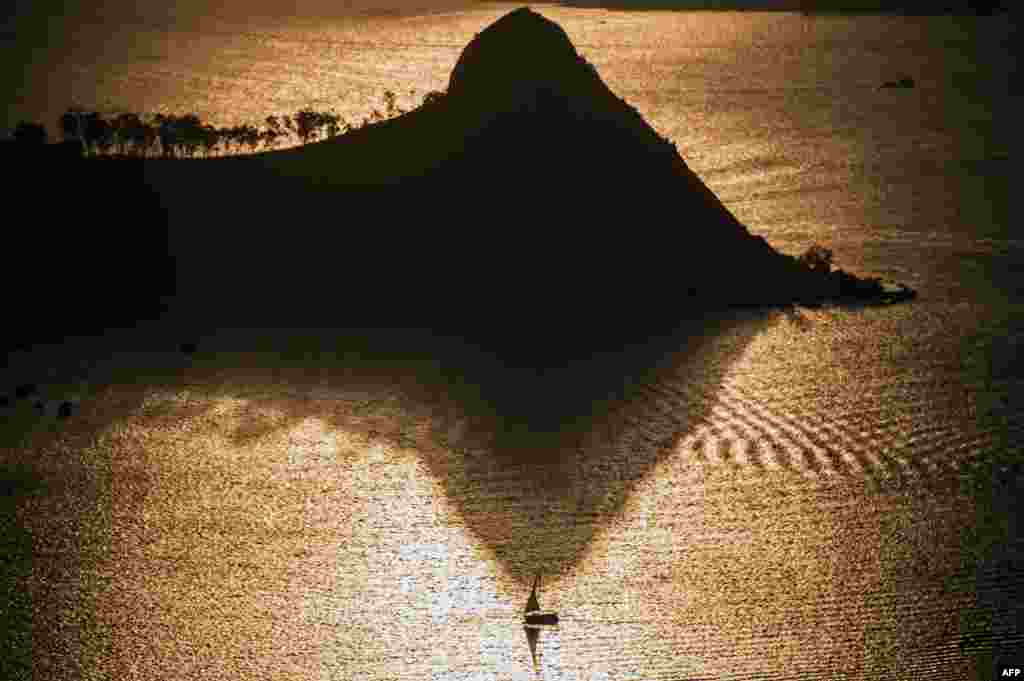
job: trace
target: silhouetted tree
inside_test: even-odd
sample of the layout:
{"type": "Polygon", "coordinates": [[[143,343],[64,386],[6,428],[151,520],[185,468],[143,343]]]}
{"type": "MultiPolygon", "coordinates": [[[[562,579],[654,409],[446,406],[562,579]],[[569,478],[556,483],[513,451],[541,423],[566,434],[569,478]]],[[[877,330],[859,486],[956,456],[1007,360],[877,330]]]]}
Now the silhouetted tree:
{"type": "Polygon", "coordinates": [[[276,144],[279,138],[284,134],[282,122],[276,116],[272,115],[265,119],[267,127],[260,135],[266,149],[272,149],[276,144]]]}
{"type": "Polygon", "coordinates": [[[271,115],[266,117],[265,121],[268,130],[271,130],[276,132],[280,132],[282,128],[282,123],[275,115],[271,115]]]}
{"type": "Polygon", "coordinates": [[[424,95],[423,102],[423,106],[429,106],[434,104],[438,102],[444,98],[446,92],[440,91],[429,91],[424,95]]]}
{"type": "Polygon", "coordinates": [[[238,143],[240,132],[240,128],[236,126],[220,128],[219,127],[218,132],[219,139],[223,147],[225,154],[230,154],[230,148],[232,143],[238,143]]]}
{"type": "Polygon", "coordinates": [[[264,149],[271,150],[275,147],[278,140],[281,135],[280,131],[268,128],[259,132],[260,141],[263,145],[264,149]]]}
{"type": "Polygon", "coordinates": [[[240,142],[249,147],[250,153],[254,153],[260,142],[260,133],[257,128],[249,124],[244,124],[241,128],[241,133],[240,142]]]}
{"type": "Polygon", "coordinates": [[[113,141],[113,130],[111,125],[98,112],[89,112],[83,116],[85,140],[87,147],[93,148],[97,152],[107,153],[113,141]]]}
{"type": "Polygon", "coordinates": [[[322,119],[324,122],[325,134],[327,138],[332,138],[348,130],[348,125],[337,112],[333,110],[322,114],[322,119]]]}
{"type": "Polygon", "coordinates": [[[145,126],[138,114],[130,113],[122,113],[115,118],[113,124],[116,135],[117,143],[120,148],[120,153],[125,154],[129,143],[136,149],[141,151],[145,145],[145,126]]]}
{"type": "Polygon", "coordinates": [[[388,117],[392,117],[396,115],[396,113],[400,111],[396,104],[396,96],[394,92],[389,90],[386,90],[383,95],[385,101],[386,113],[388,117]]]}
{"type": "Polygon", "coordinates": [[[179,137],[179,143],[188,157],[194,157],[196,150],[202,145],[204,137],[203,127],[199,117],[193,113],[180,116],[175,122],[179,137]]]}
{"type": "Polygon", "coordinates": [[[206,156],[209,157],[220,140],[220,130],[211,125],[206,124],[200,127],[200,141],[206,156]]]}
{"type": "Polygon", "coordinates": [[[168,158],[172,157],[178,142],[178,137],[174,117],[159,113],[154,115],[154,121],[157,127],[157,133],[161,148],[161,156],[168,158]]]}
{"type": "MultiPolygon", "coordinates": [[[[87,113],[76,107],[70,107],[57,121],[65,140],[79,140],[85,153],[105,153],[114,146],[121,155],[136,154],[144,157],[155,151],[159,143],[160,155],[166,158],[181,155],[193,157],[200,147],[208,158],[221,143],[225,153],[230,153],[232,142],[237,148],[236,153],[256,151],[261,145],[268,150],[277,146],[282,138],[294,134],[304,145],[322,138],[333,138],[354,128],[333,109],[319,112],[308,107],[297,112],[294,116],[267,116],[265,129],[246,124],[225,128],[217,128],[201,122],[197,114],[176,115],[159,113],[147,116],[149,123],[136,113],[121,113],[108,120],[95,111],[87,113]]],[[[405,113],[406,109],[398,106],[396,93],[389,90],[384,93],[385,113],[375,108],[361,126],[405,113]]],[[[423,102],[433,102],[445,95],[442,91],[427,92],[423,102]]]]}
{"type": "Polygon", "coordinates": [[[833,252],[818,244],[814,244],[803,254],[798,259],[800,263],[806,266],[815,272],[826,274],[830,273],[832,261],[833,252]]]}
{"type": "Polygon", "coordinates": [[[282,125],[288,132],[297,136],[297,128],[294,120],[289,116],[285,115],[280,118],[282,125]]]}
{"type": "Polygon", "coordinates": [[[316,139],[319,133],[320,115],[311,109],[305,109],[298,111],[295,115],[295,122],[296,130],[302,144],[307,144],[316,139]]]}
{"type": "Polygon", "coordinates": [[[141,143],[142,153],[144,156],[155,150],[159,136],[159,130],[155,125],[148,123],[143,123],[142,130],[142,145],[141,143]]]}
{"type": "Polygon", "coordinates": [[[172,114],[156,114],[154,119],[158,127],[158,133],[163,157],[169,157],[179,153],[192,157],[202,142],[204,135],[199,117],[195,114],[187,114],[180,116],[172,114]]]}

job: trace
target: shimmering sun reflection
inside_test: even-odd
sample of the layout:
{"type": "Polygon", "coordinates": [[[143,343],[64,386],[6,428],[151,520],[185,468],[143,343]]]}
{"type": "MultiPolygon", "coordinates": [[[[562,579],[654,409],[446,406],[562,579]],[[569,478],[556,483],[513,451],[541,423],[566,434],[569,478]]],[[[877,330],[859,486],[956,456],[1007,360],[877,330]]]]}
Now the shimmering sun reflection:
{"type": "MultiPolygon", "coordinates": [[[[391,379],[358,389],[350,372],[342,380],[276,366],[271,379],[224,366],[242,356],[191,367],[182,388],[146,391],[142,402],[132,402],[130,383],[98,395],[83,409],[82,424],[110,424],[77,444],[32,452],[49,466],[82,466],[98,491],[84,500],[86,522],[77,541],[76,603],[55,626],[85,626],[79,663],[104,678],[515,678],[537,674],[522,620],[532,575],[512,574],[520,565],[545,572],[541,607],[559,612],[560,625],[536,641],[537,667],[544,678],[722,678],[772,669],[811,669],[824,655],[858,670],[903,660],[899,652],[873,660],[850,650],[912,651],[918,634],[945,646],[938,632],[903,635],[898,611],[913,594],[905,579],[921,566],[944,580],[958,564],[959,518],[972,515],[966,502],[923,489],[918,501],[867,488],[886,468],[906,465],[888,444],[926,424],[918,412],[873,406],[870,393],[851,405],[843,378],[873,349],[822,317],[808,330],[782,318],[753,334],[746,325],[724,326],[703,346],[695,342],[599,429],[562,451],[564,483],[531,476],[527,466],[498,466],[477,424],[462,424],[463,413],[445,418],[449,404],[409,398],[391,379]],[[952,508],[926,522],[936,497],[952,508]],[[814,343],[797,343],[797,334],[818,334],[814,343]],[[925,563],[940,552],[944,563],[925,563]]],[[[971,590],[929,596],[928,607],[970,607],[971,590]]],[[[51,517],[66,513],[65,486],[53,485],[51,517]]],[[[946,431],[932,426],[924,435],[941,439],[946,431]]]]}
{"type": "Polygon", "coordinates": [[[128,659],[138,671],[172,665],[187,676],[201,667],[229,675],[254,670],[303,670],[303,678],[374,677],[399,667],[414,675],[459,678],[486,668],[518,675],[533,668],[521,625],[522,587],[508,576],[495,573],[493,557],[468,532],[413,448],[397,447],[372,436],[374,426],[397,415],[386,407],[368,413],[365,399],[325,401],[324,414],[289,422],[286,409],[240,397],[209,397],[183,392],[150,396],[135,414],[108,428],[94,455],[112,462],[107,552],[93,569],[107,584],[94,593],[95,606],[108,626],[104,634],[119,654],[94,661],[98,669],[128,659]],[[338,428],[339,419],[353,427],[338,428]]]}

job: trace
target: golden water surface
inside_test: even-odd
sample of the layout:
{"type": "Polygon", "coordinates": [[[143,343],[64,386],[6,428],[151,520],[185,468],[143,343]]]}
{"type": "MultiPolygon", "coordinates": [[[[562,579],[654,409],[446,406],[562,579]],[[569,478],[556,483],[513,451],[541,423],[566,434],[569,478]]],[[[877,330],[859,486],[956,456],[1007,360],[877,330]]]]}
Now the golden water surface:
{"type": "MultiPolygon", "coordinates": [[[[996,19],[809,17],[789,14],[631,13],[536,7],[561,25],[611,86],[674,142],[694,169],[750,229],[789,254],[820,240],[849,271],[904,281],[920,291],[916,302],[892,307],[745,312],[689,322],[640,361],[605,356],[537,380],[508,373],[459,344],[408,334],[196,329],[201,349],[192,357],[177,352],[187,320],[18,354],[4,372],[4,387],[26,379],[43,383],[43,412],[24,400],[2,414],[9,663],[13,675],[74,679],[834,679],[989,679],[993,656],[1020,648],[1017,501],[1021,439],[1021,244],[1009,216],[1009,77],[999,46],[1009,30],[996,19]],[[535,574],[542,573],[541,607],[559,612],[560,625],[540,631],[535,668],[521,616],[535,574]],[[528,403],[566,419],[558,432],[542,434],[514,406],[528,403]],[[896,71],[912,74],[918,87],[901,93],[876,89],[896,71]],[[56,403],[70,397],[77,407],[69,420],[55,416],[56,403]]],[[[487,6],[438,13],[247,24],[230,16],[127,33],[96,27],[106,42],[82,38],[59,57],[40,56],[34,67],[51,76],[21,99],[33,113],[54,117],[73,100],[95,109],[108,99],[136,111],[196,111],[216,124],[250,122],[315,103],[362,117],[386,87],[403,94],[441,88],[464,43],[509,7],[487,6]]]]}

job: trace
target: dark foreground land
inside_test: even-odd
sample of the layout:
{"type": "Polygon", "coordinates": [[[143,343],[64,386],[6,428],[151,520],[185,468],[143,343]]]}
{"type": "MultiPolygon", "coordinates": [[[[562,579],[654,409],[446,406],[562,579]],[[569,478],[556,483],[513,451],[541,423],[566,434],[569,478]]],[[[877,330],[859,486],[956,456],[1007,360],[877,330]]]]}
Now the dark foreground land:
{"type": "Polygon", "coordinates": [[[3,163],[16,170],[13,195],[22,219],[9,227],[16,257],[8,283],[14,332],[6,340],[7,347],[156,318],[172,308],[210,324],[272,326],[425,326],[482,343],[515,363],[542,364],[617,346],[668,330],[706,309],[848,300],[875,302],[893,299],[875,281],[809,267],[773,250],[762,238],[750,234],[687,166],[672,143],[659,137],[631,106],[610,91],[557,25],[524,8],[505,16],[471,41],[455,67],[447,95],[406,114],[326,141],[287,150],[205,160],[77,158],[69,146],[7,147],[3,163]],[[509,59],[530,44],[529,58],[509,59]]]}

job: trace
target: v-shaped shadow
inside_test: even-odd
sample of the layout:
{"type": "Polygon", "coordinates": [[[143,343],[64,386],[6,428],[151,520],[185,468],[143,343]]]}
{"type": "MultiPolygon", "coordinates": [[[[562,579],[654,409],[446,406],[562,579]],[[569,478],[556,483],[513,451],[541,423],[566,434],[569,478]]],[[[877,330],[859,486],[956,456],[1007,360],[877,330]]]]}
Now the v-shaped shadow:
{"type": "MultiPolygon", "coordinates": [[[[230,440],[243,447],[312,419],[359,439],[415,451],[441,486],[469,532],[478,539],[505,573],[527,581],[540,569],[547,575],[565,574],[586,557],[588,549],[631,496],[637,484],[675,451],[675,445],[708,419],[731,367],[753,338],[778,315],[763,309],[704,315],[684,322],[673,332],[619,352],[610,352],[543,374],[508,369],[494,358],[455,339],[437,338],[419,331],[292,330],[263,334],[245,330],[210,339],[200,322],[190,329],[167,327],[166,350],[175,352],[183,340],[199,339],[199,351],[186,361],[204,365],[213,381],[188,385],[193,394],[242,399],[230,440]],[[364,419],[316,399],[316,393],[349,392],[364,391],[369,405],[398,394],[415,423],[388,414],[364,419]]],[[[150,387],[181,388],[181,362],[141,370],[125,366],[108,384],[118,404],[93,415],[67,446],[90,446],[91,434],[104,433],[119,417],[143,410],[150,387]]],[[[159,422],[199,416],[216,407],[219,400],[192,399],[160,406],[159,422]]],[[[132,481],[133,495],[117,497],[120,512],[137,513],[156,480],[144,476],[132,481]]],[[[51,475],[27,463],[24,488],[51,475]]],[[[61,526],[70,533],[89,519],[68,518],[61,526]]],[[[91,487],[117,486],[117,479],[89,478],[91,487]]],[[[536,630],[526,629],[528,641],[537,650],[536,630]]]]}
{"type": "MultiPolygon", "coordinates": [[[[313,416],[375,440],[408,446],[409,434],[399,425],[385,429],[343,419],[314,400],[264,396],[280,389],[282,376],[295,391],[356,384],[385,393],[399,385],[410,402],[431,412],[421,456],[473,533],[485,543],[509,573],[528,579],[539,569],[550,575],[572,567],[601,530],[603,519],[622,507],[636,484],[672,451],[675,444],[707,419],[731,364],[773,316],[766,309],[697,313],[693,296],[674,297],[675,267],[726,255],[709,248],[707,258],[692,257],[681,265],[670,255],[680,252],[682,235],[657,245],[638,237],[624,252],[621,271],[609,277],[579,253],[564,291],[532,282],[531,252],[546,250],[520,234],[515,252],[523,257],[487,278],[489,252],[482,248],[474,266],[480,277],[448,276],[460,286],[441,292],[459,292],[474,282],[500,287],[515,300],[518,285],[532,286],[519,297],[527,302],[515,314],[529,321],[528,301],[558,293],[558,303],[595,327],[575,340],[585,344],[604,331],[647,340],[619,350],[609,350],[540,372],[510,368],[497,358],[459,339],[391,329],[359,333],[333,325],[392,317],[418,323],[448,306],[448,331],[474,327],[476,309],[470,300],[430,299],[410,281],[396,297],[371,278],[378,259],[381,279],[401,276],[405,265],[427,278],[433,271],[429,258],[430,230],[419,230],[392,252],[359,250],[362,244],[386,245],[384,237],[349,238],[358,229],[307,229],[302,234],[271,236],[254,228],[303,219],[303,202],[349,208],[330,186],[314,191],[306,181],[269,183],[263,170],[225,160],[223,164],[146,164],[146,179],[156,187],[182,188],[151,173],[166,172],[174,178],[199,173],[187,186],[198,192],[195,203],[169,192],[158,200],[176,208],[167,223],[178,226],[172,251],[182,272],[197,272],[186,324],[166,345],[174,349],[189,336],[232,325],[273,326],[273,334],[239,333],[219,349],[225,359],[234,351],[261,350],[268,390],[256,386],[235,438],[240,445],[313,416]],[[257,195],[240,213],[216,200],[214,174],[234,166],[230,186],[257,195]],[[659,301],[607,307],[603,295],[615,293],[617,285],[659,301]],[[662,331],[675,306],[692,316],[670,331],[662,331]],[[640,307],[645,304],[659,308],[650,336],[634,325],[655,318],[640,307]],[[311,320],[333,328],[302,333],[302,323],[311,320]],[[283,416],[268,422],[261,407],[271,407],[283,416]],[[263,189],[281,191],[261,204],[263,189]],[[656,266],[643,257],[661,252],[656,266]]],[[[557,250],[569,259],[582,235],[567,228],[557,250]]],[[[391,206],[397,195],[368,192],[357,204],[391,206]]],[[[704,252],[695,226],[685,246],[691,254],[704,252]]],[[[542,325],[521,334],[536,349],[542,325]]],[[[456,268],[460,259],[450,256],[435,269],[456,268]]],[[[566,208],[552,226],[566,225],[572,211],[566,208]]],[[[526,221],[532,210],[520,206],[513,215],[526,221]]],[[[612,239],[605,256],[621,247],[612,239]]],[[[401,214],[409,218],[415,211],[406,205],[401,214]]],[[[155,367],[150,382],[163,381],[155,367]]],[[[515,351],[517,339],[508,338],[507,347],[515,351]]],[[[562,309],[553,305],[548,320],[562,309]]]]}
{"type": "MultiPolygon", "coordinates": [[[[382,330],[277,331],[274,335],[242,332],[221,337],[216,355],[204,355],[202,338],[196,361],[207,363],[225,383],[234,371],[257,384],[265,373],[267,386],[252,385],[233,440],[239,446],[314,417],[336,428],[400,447],[410,446],[408,424],[349,419],[313,400],[278,394],[284,385],[294,394],[322,391],[325,384],[344,390],[358,386],[369,395],[401,393],[410,407],[429,413],[417,452],[460,513],[468,529],[488,546],[509,573],[528,581],[539,569],[550,576],[572,568],[602,528],[603,522],[623,506],[634,488],[685,436],[707,420],[731,365],[749,343],[776,315],[763,309],[707,314],[681,323],[675,331],[618,352],[609,352],[540,374],[505,368],[495,358],[456,339],[438,338],[422,331],[382,330]],[[232,351],[256,351],[245,356],[262,366],[245,366],[232,351]],[[265,415],[272,410],[278,414],[271,422],[265,415]]],[[[123,395],[124,404],[145,399],[144,385],[174,384],[176,368],[165,375],[155,366],[148,378],[131,377],[135,387],[123,395]]],[[[167,337],[168,350],[177,348],[182,338],[167,337]]],[[[100,431],[110,424],[94,423],[100,431]]]]}
{"type": "Polygon", "coordinates": [[[571,569],[602,528],[602,519],[613,516],[627,500],[633,489],[688,434],[707,421],[729,369],[751,340],[773,319],[768,310],[744,310],[704,316],[681,323],[675,331],[620,352],[609,353],[544,374],[503,370],[495,365],[451,378],[450,388],[460,407],[435,422],[434,438],[448,446],[422,454],[473,532],[485,542],[510,571],[526,580],[539,569],[550,575],[571,569]]]}

